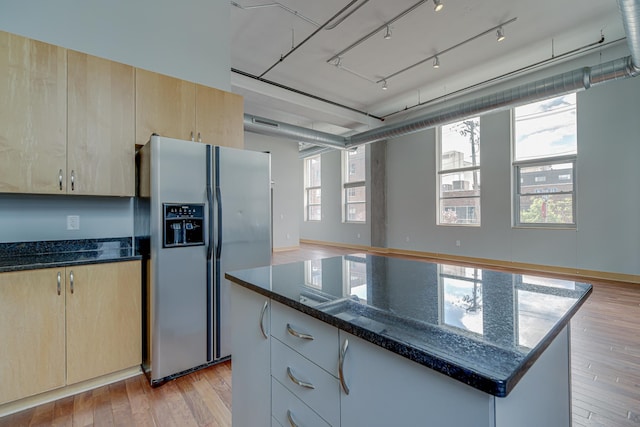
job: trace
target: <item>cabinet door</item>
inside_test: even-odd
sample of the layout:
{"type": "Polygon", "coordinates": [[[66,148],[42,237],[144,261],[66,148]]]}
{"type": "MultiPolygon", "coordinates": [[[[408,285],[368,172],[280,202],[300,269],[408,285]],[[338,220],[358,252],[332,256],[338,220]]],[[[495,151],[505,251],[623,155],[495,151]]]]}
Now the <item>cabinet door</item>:
{"type": "Polygon", "coordinates": [[[0,387],[0,404],[64,386],[65,380],[65,312],[64,269],[45,269],[20,272],[0,273],[0,311],[3,319],[0,323],[0,387]],[[60,292],[58,294],[57,275],[60,271],[60,292]]]}
{"type": "Polygon", "coordinates": [[[197,139],[210,144],[242,149],[244,148],[244,132],[243,117],[244,113],[243,98],[239,95],[221,90],[200,85],[196,85],[196,127],[200,138],[197,139]]]}
{"type": "Polygon", "coordinates": [[[135,104],[134,75],[134,67],[69,50],[68,55],[68,159],[67,188],[69,194],[124,196],[133,196],[135,179],[135,121],[134,108],[135,104]]]}
{"type": "Polygon", "coordinates": [[[270,312],[269,301],[266,297],[231,283],[231,329],[233,373],[232,378],[232,421],[234,427],[250,427],[269,426],[271,422],[271,387],[270,364],[270,312]]]}
{"type": "Polygon", "coordinates": [[[139,260],[130,262],[112,263],[67,267],[66,271],[67,275],[67,384],[71,384],[141,364],[141,274],[139,260]]]}
{"type": "Polygon", "coordinates": [[[66,49],[0,31],[0,114],[3,124],[0,129],[0,192],[23,193],[47,193],[51,194],[64,193],[66,189],[65,175],[66,171],[66,114],[67,110],[66,85],[66,49]]]}
{"type": "Polygon", "coordinates": [[[152,133],[167,137],[186,140],[191,139],[195,128],[195,84],[160,74],[136,68],[136,145],[143,145],[148,142],[152,133]]]}
{"type": "Polygon", "coordinates": [[[471,387],[345,332],[340,331],[341,346],[344,350],[344,342],[348,339],[348,346],[344,358],[343,369],[344,379],[350,394],[341,389],[341,426],[377,426],[424,425],[444,427],[470,426],[479,427],[490,427],[492,396],[471,387]]]}

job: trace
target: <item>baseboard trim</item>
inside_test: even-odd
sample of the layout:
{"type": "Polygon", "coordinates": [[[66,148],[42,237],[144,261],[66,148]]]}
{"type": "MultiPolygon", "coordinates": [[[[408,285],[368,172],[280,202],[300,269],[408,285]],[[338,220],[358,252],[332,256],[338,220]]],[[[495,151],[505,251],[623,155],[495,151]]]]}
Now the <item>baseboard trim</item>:
{"type": "Polygon", "coordinates": [[[284,252],[289,251],[296,250],[300,249],[300,246],[298,245],[295,246],[285,247],[272,248],[272,252],[284,252]]]}
{"type": "Polygon", "coordinates": [[[595,280],[611,281],[635,284],[640,284],[640,275],[635,275],[629,274],[582,269],[509,261],[455,255],[394,248],[384,248],[313,240],[301,239],[300,243],[321,245],[384,254],[408,256],[424,259],[430,259],[436,261],[449,261],[458,263],[479,264],[492,267],[526,272],[545,273],[582,280],[597,279],[595,280]]]}
{"type": "Polygon", "coordinates": [[[9,415],[37,406],[54,401],[90,390],[133,377],[142,373],[140,366],[136,366],[127,369],[75,384],[49,391],[43,393],[0,405],[0,418],[9,415]]]}

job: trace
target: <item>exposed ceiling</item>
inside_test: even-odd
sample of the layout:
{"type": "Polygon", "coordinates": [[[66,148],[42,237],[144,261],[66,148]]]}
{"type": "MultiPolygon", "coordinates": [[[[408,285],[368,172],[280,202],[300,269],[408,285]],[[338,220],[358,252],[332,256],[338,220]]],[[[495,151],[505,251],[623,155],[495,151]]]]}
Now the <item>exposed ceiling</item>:
{"type": "Polygon", "coordinates": [[[381,119],[392,120],[399,119],[416,105],[573,51],[585,51],[588,46],[602,46],[626,37],[616,0],[540,0],[536,1],[510,0],[442,0],[443,9],[436,13],[433,0],[279,0],[233,0],[231,8],[231,58],[233,91],[245,96],[245,112],[283,122],[336,134],[360,132],[384,124],[381,119]],[[336,55],[369,34],[372,35],[341,55],[338,63],[336,55]],[[506,38],[497,42],[496,31],[501,24],[506,38]],[[434,55],[438,56],[440,68],[433,68],[434,55]],[[391,37],[385,40],[388,25],[391,37]],[[382,90],[385,78],[389,89],[382,90]]]}

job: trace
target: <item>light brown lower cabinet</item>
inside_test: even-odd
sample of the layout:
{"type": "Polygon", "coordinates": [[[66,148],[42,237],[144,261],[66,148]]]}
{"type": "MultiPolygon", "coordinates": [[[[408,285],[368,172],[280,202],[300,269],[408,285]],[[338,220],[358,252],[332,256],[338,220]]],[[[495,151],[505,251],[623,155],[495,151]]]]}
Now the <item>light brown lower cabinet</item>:
{"type": "Polygon", "coordinates": [[[141,282],[139,261],[122,262],[0,273],[0,356],[0,404],[9,402],[139,365],[141,361],[141,282]]]}

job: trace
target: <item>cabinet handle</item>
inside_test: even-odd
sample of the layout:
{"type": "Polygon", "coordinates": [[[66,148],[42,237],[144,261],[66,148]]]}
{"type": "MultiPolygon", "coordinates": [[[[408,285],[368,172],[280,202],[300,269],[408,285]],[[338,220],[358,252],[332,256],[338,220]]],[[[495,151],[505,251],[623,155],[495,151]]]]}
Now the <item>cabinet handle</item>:
{"type": "Polygon", "coordinates": [[[74,191],[75,189],[75,173],[73,169],[71,172],[71,190],[74,191]]]}
{"type": "Polygon", "coordinates": [[[344,361],[348,347],[348,339],[345,339],[343,346],[339,353],[339,377],[340,383],[346,395],[349,395],[349,389],[346,383],[344,372],[344,361]]]}
{"type": "Polygon", "coordinates": [[[192,142],[195,141],[194,138],[194,133],[192,130],[190,133],[190,139],[192,142]]]}
{"type": "Polygon", "coordinates": [[[201,133],[199,131],[198,134],[198,142],[202,143],[201,133]]]}
{"type": "Polygon", "coordinates": [[[59,183],[59,189],[62,190],[63,188],[63,171],[61,168],[59,171],[59,177],[58,175],[59,183]]]}
{"type": "Polygon", "coordinates": [[[69,276],[70,278],[70,289],[72,295],[74,292],[74,275],[73,271],[71,271],[69,276]]]}
{"type": "Polygon", "coordinates": [[[293,374],[290,367],[287,367],[287,374],[290,380],[294,383],[304,388],[311,389],[315,389],[314,385],[310,383],[302,381],[296,378],[293,374]]]}
{"type": "Polygon", "coordinates": [[[294,421],[292,413],[290,410],[287,410],[287,419],[291,427],[299,427],[297,423],[294,421]]]}
{"type": "Polygon", "coordinates": [[[59,271],[57,274],[57,295],[61,295],[61,274],[59,271]]]}
{"type": "Polygon", "coordinates": [[[287,327],[287,332],[291,335],[298,338],[306,340],[314,340],[314,338],[312,335],[299,332],[292,328],[290,324],[288,322],[287,327]]]}
{"type": "Polygon", "coordinates": [[[265,339],[269,339],[265,329],[264,324],[264,318],[266,311],[268,307],[268,299],[264,304],[261,311],[259,324],[260,330],[262,334],[265,339]]]}

